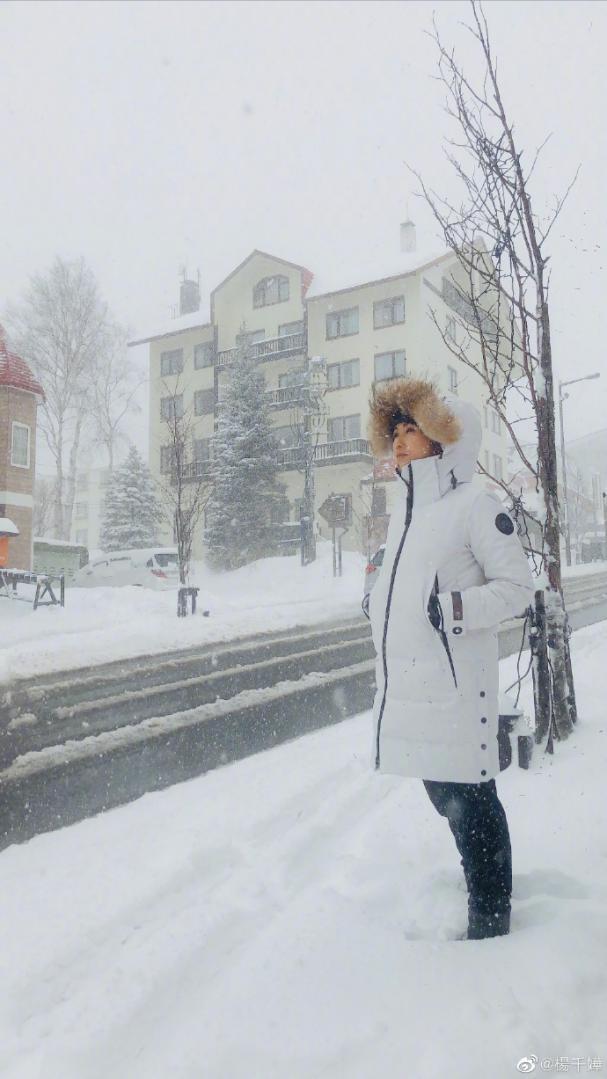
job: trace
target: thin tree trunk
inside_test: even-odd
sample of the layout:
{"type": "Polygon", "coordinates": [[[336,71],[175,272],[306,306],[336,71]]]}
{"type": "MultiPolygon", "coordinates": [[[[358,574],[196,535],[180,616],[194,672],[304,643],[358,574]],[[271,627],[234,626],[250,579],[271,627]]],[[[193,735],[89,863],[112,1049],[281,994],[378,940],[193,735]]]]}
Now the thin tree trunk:
{"type": "Polygon", "coordinates": [[[75,497],[77,462],[78,458],[79,446],[84,418],[82,411],[77,417],[73,440],[70,450],[68,479],[64,526],[65,533],[61,538],[69,540],[72,525],[73,509],[75,497]]]}
{"type": "Polygon", "coordinates": [[[62,424],[59,424],[57,439],[57,450],[55,458],[56,471],[55,484],[55,498],[53,518],[53,527],[55,538],[59,539],[63,539],[64,509],[64,501],[63,503],[64,489],[63,464],[62,458],[63,450],[63,435],[62,424]]]}
{"type": "Polygon", "coordinates": [[[552,363],[548,308],[544,298],[543,265],[540,261],[537,266],[538,313],[538,348],[543,386],[543,393],[538,394],[538,430],[540,455],[539,466],[545,506],[545,538],[547,549],[547,570],[551,594],[546,611],[547,636],[553,677],[552,703],[558,739],[565,740],[572,731],[571,690],[573,679],[569,680],[566,657],[565,638],[565,611],[562,590],[561,572],[556,440],[554,409],[552,363]]]}

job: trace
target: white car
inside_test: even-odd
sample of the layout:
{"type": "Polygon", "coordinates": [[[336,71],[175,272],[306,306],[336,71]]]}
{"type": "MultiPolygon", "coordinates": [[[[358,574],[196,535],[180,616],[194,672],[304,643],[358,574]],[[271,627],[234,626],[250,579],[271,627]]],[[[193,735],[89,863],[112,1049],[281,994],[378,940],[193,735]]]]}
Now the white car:
{"type": "Polygon", "coordinates": [[[71,584],[78,587],[111,587],[128,585],[160,589],[177,587],[179,580],[177,552],[176,548],[155,547],[151,548],[113,551],[106,554],[100,553],[90,562],[77,571],[71,584]]]}

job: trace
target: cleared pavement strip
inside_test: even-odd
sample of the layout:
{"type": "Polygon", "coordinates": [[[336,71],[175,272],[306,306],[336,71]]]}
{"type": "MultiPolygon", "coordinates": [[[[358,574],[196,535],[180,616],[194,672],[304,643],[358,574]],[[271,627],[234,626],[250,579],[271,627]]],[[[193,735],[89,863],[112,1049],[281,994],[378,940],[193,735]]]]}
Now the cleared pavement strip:
{"type": "Polygon", "coordinates": [[[162,789],[368,709],[373,696],[374,660],[367,660],[339,670],[304,675],[295,683],[282,683],[256,690],[247,690],[226,701],[217,701],[167,716],[153,718],[75,742],[21,755],[2,775],[0,782],[0,849],[43,832],[62,827],[134,799],[150,791],[162,789]]]}
{"type": "MultiPolygon", "coordinates": [[[[11,727],[16,757],[0,775],[0,818],[3,826],[0,847],[75,821],[246,756],[369,708],[374,693],[374,657],[368,621],[360,617],[348,622],[294,630],[241,641],[215,644],[167,657],[148,657],[87,672],[78,680],[73,672],[19,685],[7,701],[13,712],[11,727]]],[[[567,591],[573,628],[607,618],[607,574],[578,579],[567,591]]],[[[523,622],[518,620],[503,625],[499,637],[501,657],[520,650],[523,622]]]]}

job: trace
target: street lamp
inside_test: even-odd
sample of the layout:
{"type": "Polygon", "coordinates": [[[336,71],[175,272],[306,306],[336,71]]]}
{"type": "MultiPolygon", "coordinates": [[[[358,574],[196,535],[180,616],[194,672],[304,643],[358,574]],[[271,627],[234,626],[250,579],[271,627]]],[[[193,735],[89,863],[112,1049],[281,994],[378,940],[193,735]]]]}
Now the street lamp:
{"type": "Polygon", "coordinates": [[[571,566],[571,544],[568,507],[565,446],[563,415],[563,401],[569,397],[569,394],[563,394],[563,387],[579,382],[589,380],[600,378],[600,371],[595,373],[577,378],[572,380],[559,381],[559,412],[560,422],[561,456],[563,483],[563,498],[565,533],[566,559],[567,566],[571,566]]]}

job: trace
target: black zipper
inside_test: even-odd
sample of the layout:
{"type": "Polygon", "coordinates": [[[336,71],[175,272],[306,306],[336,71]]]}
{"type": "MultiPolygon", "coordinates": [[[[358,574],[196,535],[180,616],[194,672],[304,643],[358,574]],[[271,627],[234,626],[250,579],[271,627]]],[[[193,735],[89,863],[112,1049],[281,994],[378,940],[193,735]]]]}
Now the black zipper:
{"type": "MultiPolygon", "coordinates": [[[[443,616],[442,609],[439,604],[441,623],[438,631],[445,649],[448,658],[455,686],[457,687],[457,680],[451,651],[446,633],[444,629],[443,616]]],[[[439,592],[438,577],[435,576],[434,590],[437,597],[439,592]]]]}
{"type": "Polygon", "coordinates": [[[386,653],[386,643],[391,601],[395,577],[405,540],[411,523],[413,504],[413,475],[410,463],[408,467],[409,475],[405,524],[404,529],[394,561],[392,569],[386,605],[382,644],[382,656],[384,676],[384,691],[379,713],[377,728],[375,768],[379,769],[380,759],[380,733],[387,692],[388,677],[386,653]]]}

